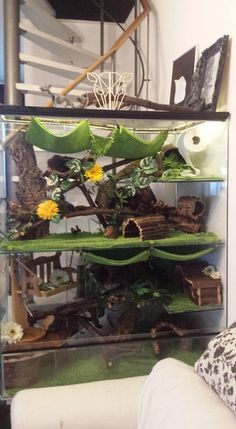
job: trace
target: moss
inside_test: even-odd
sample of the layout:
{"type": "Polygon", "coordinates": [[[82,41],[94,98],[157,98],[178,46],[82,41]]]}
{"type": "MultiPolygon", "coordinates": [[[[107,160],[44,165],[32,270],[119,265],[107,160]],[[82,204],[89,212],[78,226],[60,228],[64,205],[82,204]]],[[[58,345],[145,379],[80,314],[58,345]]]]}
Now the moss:
{"type": "Polygon", "coordinates": [[[168,237],[156,240],[151,240],[142,242],[138,237],[127,238],[119,237],[116,239],[109,239],[100,234],[95,234],[84,232],[76,236],[70,233],[53,234],[43,238],[31,240],[13,240],[9,241],[3,240],[0,243],[0,251],[21,253],[34,252],[77,250],[97,250],[121,248],[147,248],[151,246],[155,246],[162,247],[192,245],[196,246],[203,245],[222,244],[223,242],[212,232],[191,234],[180,232],[171,232],[168,237]]]}
{"type": "Polygon", "coordinates": [[[222,308],[222,305],[215,305],[217,304],[212,305],[198,306],[185,295],[182,293],[176,293],[171,296],[171,299],[172,297],[171,303],[167,305],[163,305],[163,306],[167,312],[171,314],[174,313],[180,313],[194,311],[210,310],[213,309],[222,308]]]}
{"type": "MultiPolygon", "coordinates": [[[[190,340],[190,345],[189,350],[185,350],[182,346],[179,338],[170,338],[172,339],[159,340],[160,352],[160,356],[157,358],[153,351],[152,341],[147,341],[127,343],[112,344],[108,346],[92,346],[75,350],[60,349],[55,353],[46,353],[42,361],[42,366],[39,381],[33,385],[29,385],[27,388],[31,387],[35,388],[74,384],[81,383],[145,375],[149,374],[152,368],[158,360],[168,357],[172,357],[180,360],[192,366],[206,348],[206,343],[209,339],[196,339],[190,340]]],[[[8,389],[7,394],[11,396],[21,389],[8,389]]]]}

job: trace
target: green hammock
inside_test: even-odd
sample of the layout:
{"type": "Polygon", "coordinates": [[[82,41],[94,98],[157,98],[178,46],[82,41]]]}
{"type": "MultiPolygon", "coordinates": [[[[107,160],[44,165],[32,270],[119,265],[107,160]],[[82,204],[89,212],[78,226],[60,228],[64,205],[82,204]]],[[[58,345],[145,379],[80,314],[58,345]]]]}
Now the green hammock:
{"type": "Polygon", "coordinates": [[[111,137],[98,136],[92,133],[88,120],[81,120],[78,124],[72,131],[62,135],[58,135],[49,129],[37,118],[32,118],[27,130],[26,136],[26,140],[33,145],[49,152],[58,153],[75,153],[87,150],[91,150],[97,155],[105,155],[113,157],[128,159],[139,159],[155,155],[161,148],[165,141],[167,136],[167,131],[163,131],[151,141],[146,141],[141,139],[130,131],[123,127],[119,127],[113,131],[111,137]]]}
{"type": "Polygon", "coordinates": [[[125,128],[121,126],[115,129],[112,134],[113,143],[111,147],[106,154],[107,155],[118,158],[130,159],[134,159],[143,158],[150,156],[155,156],[161,149],[167,137],[168,133],[167,131],[161,131],[153,140],[149,141],[143,140],[133,133],[125,128]]]}
{"type": "Polygon", "coordinates": [[[200,258],[200,257],[204,256],[213,251],[212,247],[200,251],[188,254],[177,254],[168,252],[158,249],[148,249],[130,258],[122,260],[116,259],[112,259],[97,255],[93,253],[87,252],[83,252],[83,257],[86,262],[112,266],[123,266],[132,264],[137,263],[143,261],[147,261],[151,256],[158,257],[164,259],[179,261],[188,261],[200,258]]]}
{"type": "Polygon", "coordinates": [[[58,153],[75,153],[81,151],[88,150],[91,146],[91,137],[89,124],[87,120],[83,120],[78,124],[74,130],[65,134],[59,135],[55,134],[44,125],[40,120],[36,118],[32,118],[26,134],[26,140],[35,146],[40,148],[49,152],[58,153]]]}

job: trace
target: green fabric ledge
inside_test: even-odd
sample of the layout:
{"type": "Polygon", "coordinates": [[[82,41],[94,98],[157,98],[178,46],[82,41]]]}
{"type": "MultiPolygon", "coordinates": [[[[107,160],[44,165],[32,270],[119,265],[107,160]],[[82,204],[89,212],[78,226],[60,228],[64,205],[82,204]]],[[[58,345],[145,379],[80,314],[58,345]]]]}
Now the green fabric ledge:
{"type": "Polygon", "coordinates": [[[36,118],[32,118],[27,130],[26,136],[26,140],[30,143],[39,148],[49,152],[58,153],[74,153],[90,149],[91,145],[91,137],[89,124],[87,120],[83,120],[79,122],[75,129],[67,133],[60,135],[55,134],[43,124],[40,120],[36,118]]]}
{"type": "Polygon", "coordinates": [[[93,134],[90,128],[88,120],[81,120],[72,131],[61,135],[58,135],[48,128],[37,118],[32,118],[27,130],[26,136],[26,140],[33,145],[48,152],[57,153],[75,153],[87,150],[92,150],[100,145],[101,151],[100,155],[128,159],[139,159],[155,155],[161,148],[167,138],[168,132],[166,131],[161,131],[153,140],[147,141],[143,140],[139,137],[124,127],[121,126],[113,130],[111,137],[104,137],[93,134]]]}
{"type": "Polygon", "coordinates": [[[143,140],[133,133],[125,128],[121,126],[113,130],[112,137],[113,143],[111,147],[107,152],[106,155],[118,158],[130,159],[139,158],[144,158],[150,156],[155,156],[161,149],[167,137],[168,133],[167,131],[161,131],[153,140],[147,141],[143,140]]]}
{"type": "Polygon", "coordinates": [[[137,263],[142,261],[146,261],[152,256],[164,259],[180,261],[188,261],[192,260],[197,259],[208,254],[213,251],[212,247],[200,251],[188,254],[178,254],[172,253],[157,249],[149,249],[139,253],[133,257],[126,259],[120,260],[116,259],[112,259],[96,255],[90,252],[83,252],[84,260],[88,263],[95,263],[104,265],[115,266],[123,266],[132,264],[137,263]]]}
{"type": "MultiPolygon", "coordinates": [[[[52,234],[48,236],[33,240],[0,240],[0,252],[6,252],[23,253],[32,252],[63,251],[75,250],[80,251],[89,251],[94,252],[98,250],[104,251],[108,249],[112,250],[123,249],[140,249],[142,250],[152,248],[180,247],[206,245],[212,247],[218,244],[223,244],[223,241],[218,238],[215,234],[210,232],[204,233],[189,234],[175,231],[175,232],[170,233],[168,237],[156,240],[140,241],[139,237],[135,237],[125,238],[121,236],[114,240],[109,239],[105,237],[100,233],[91,233],[83,232],[79,234],[79,236],[68,233],[52,234]]],[[[197,250],[195,249],[189,249],[189,252],[197,250]]],[[[173,249],[167,249],[171,252],[173,249]]],[[[107,254],[101,256],[107,257],[107,254]]]]}

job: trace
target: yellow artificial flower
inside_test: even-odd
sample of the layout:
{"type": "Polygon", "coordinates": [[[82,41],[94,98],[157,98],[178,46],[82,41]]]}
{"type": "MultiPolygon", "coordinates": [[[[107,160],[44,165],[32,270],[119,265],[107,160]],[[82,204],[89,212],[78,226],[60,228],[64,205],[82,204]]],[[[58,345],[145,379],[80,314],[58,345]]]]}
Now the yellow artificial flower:
{"type": "Polygon", "coordinates": [[[37,213],[38,217],[44,220],[51,220],[58,215],[59,211],[59,209],[58,205],[55,201],[51,200],[45,200],[38,205],[37,209],[37,213]]]}
{"type": "Polygon", "coordinates": [[[100,165],[96,163],[93,167],[85,171],[84,175],[88,180],[88,181],[92,182],[96,182],[100,181],[103,177],[103,171],[102,167],[98,166],[100,165]]]}

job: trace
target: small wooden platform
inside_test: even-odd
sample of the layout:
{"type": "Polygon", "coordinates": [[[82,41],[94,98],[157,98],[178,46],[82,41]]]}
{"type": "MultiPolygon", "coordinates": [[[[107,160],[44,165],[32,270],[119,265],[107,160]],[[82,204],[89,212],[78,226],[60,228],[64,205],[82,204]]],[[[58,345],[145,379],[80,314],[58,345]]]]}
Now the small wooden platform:
{"type": "Polygon", "coordinates": [[[215,279],[210,276],[205,274],[203,270],[208,265],[203,262],[199,261],[194,261],[196,262],[187,263],[177,266],[177,272],[180,276],[182,281],[183,287],[186,293],[193,302],[199,306],[205,305],[222,304],[222,285],[220,277],[215,279]]]}

